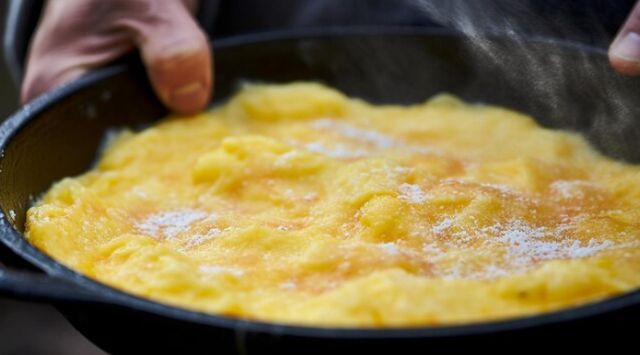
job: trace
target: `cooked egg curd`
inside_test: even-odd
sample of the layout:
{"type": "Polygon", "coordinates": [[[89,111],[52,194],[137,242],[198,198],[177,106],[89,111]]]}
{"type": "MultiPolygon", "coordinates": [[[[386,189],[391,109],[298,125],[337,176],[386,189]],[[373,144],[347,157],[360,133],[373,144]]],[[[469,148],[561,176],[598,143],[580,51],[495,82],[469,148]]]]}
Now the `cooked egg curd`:
{"type": "Polygon", "coordinates": [[[440,96],[413,106],[375,106],[312,82],[283,85],[249,85],[226,104],[192,117],[170,117],[138,133],[126,131],[113,138],[95,168],[83,175],[58,181],[28,212],[26,237],[37,247],[68,266],[102,282],[137,295],[180,307],[223,315],[268,321],[321,326],[395,327],[476,322],[535,314],[593,302],[640,286],[640,167],[610,160],[596,152],[577,134],[544,129],[527,116],[503,108],[467,104],[450,96],[440,96]]]}

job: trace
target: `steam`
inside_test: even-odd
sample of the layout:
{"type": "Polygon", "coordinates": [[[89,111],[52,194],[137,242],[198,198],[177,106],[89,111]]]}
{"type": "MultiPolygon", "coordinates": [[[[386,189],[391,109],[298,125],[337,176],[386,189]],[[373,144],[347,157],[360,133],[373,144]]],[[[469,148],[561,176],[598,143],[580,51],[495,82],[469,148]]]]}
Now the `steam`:
{"type": "MultiPolygon", "coordinates": [[[[352,68],[343,64],[335,66],[336,76],[340,71],[351,70],[368,77],[366,92],[378,90],[381,101],[390,95],[410,94],[429,83],[428,75],[432,75],[434,81],[441,80],[444,88],[467,99],[480,100],[487,96],[487,103],[503,105],[531,114],[544,125],[581,131],[597,146],[609,155],[640,161],[640,149],[634,148],[640,134],[640,102],[635,106],[633,94],[640,92],[634,80],[619,76],[607,65],[604,51],[612,37],[604,27],[598,13],[583,11],[575,18],[568,18],[569,7],[576,8],[575,2],[547,1],[477,0],[410,0],[398,2],[396,12],[387,0],[386,22],[393,24],[396,17],[419,18],[462,33],[466,39],[455,44],[462,62],[442,69],[425,67],[425,61],[436,67],[442,59],[415,48],[397,47],[406,55],[402,56],[378,50],[374,42],[361,41],[350,47],[345,55],[358,63],[352,68]],[[599,56],[573,43],[570,49],[542,44],[531,41],[582,42],[600,47],[599,56]],[[389,94],[389,78],[408,77],[415,80],[401,84],[407,90],[389,94]],[[437,70],[448,70],[457,65],[469,71],[462,76],[446,78],[437,70]],[[446,81],[464,81],[466,87],[459,87],[446,81]],[[482,86],[500,93],[482,93],[482,86]],[[495,40],[506,36],[509,40],[495,40]]],[[[313,23],[312,17],[327,12],[330,1],[318,1],[300,14],[299,22],[313,23]]],[[[369,9],[349,9],[381,11],[384,1],[367,1],[369,9]]],[[[357,83],[344,83],[358,92],[357,83]]]]}
{"type": "MultiPolygon", "coordinates": [[[[487,0],[409,0],[407,3],[426,17],[448,28],[454,28],[470,37],[479,38],[489,33],[502,34],[518,37],[536,34],[540,36],[573,39],[584,37],[583,26],[577,26],[566,18],[570,8],[576,8],[575,4],[554,1],[552,5],[553,9],[539,1],[487,0]]],[[[592,42],[602,42],[608,40],[608,34],[597,19],[597,14],[589,12],[584,12],[584,25],[589,27],[589,33],[592,38],[592,42]]]]}
{"type": "MultiPolygon", "coordinates": [[[[544,106],[549,117],[537,117],[544,123],[565,128],[581,128],[598,145],[608,153],[620,157],[638,159],[637,149],[629,149],[639,137],[630,133],[637,132],[637,109],[628,98],[629,92],[616,79],[612,80],[612,70],[583,52],[572,57],[570,62],[566,57],[552,53],[531,49],[528,40],[532,35],[563,40],[584,40],[584,29],[573,21],[547,11],[544,17],[534,1],[518,1],[415,0],[410,3],[426,16],[447,27],[455,29],[469,38],[471,60],[490,61],[494,65],[503,67],[508,81],[519,82],[524,68],[530,78],[530,85],[527,89],[544,106]],[[498,34],[514,39],[509,57],[504,56],[505,51],[497,48],[490,36],[498,34]],[[567,85],[589,85],[592,91],[590,97],[571,97],[577,91],[567,85]],[[575,110],[566,110],[575,103],[583,104],[582,100],[595,100],[588,103],[589,111],[580,117],[575,110]],[[575,77],[576,68],[584,76],[578,81],[575,77]]],[[[588,26],[591,44],[608,45],[609,35],[594,13],[585,13],[583,26],[588,26]]],[[[555,2],[554,6],[561,7],[574,5],[555,2]]],[[[556,11],[555,14],[563,14],[567,11],[556,11]]]]}
{"type": "MultiPolygon", "coordinates": [[[[570,80],[558,80],[558,78],[568,78],[576,67],[581,67],[588,76],[584,78],[584,84],[595,84],[592,88],[600,93],[601,100],[592,115],[591,130],[601,130],[607,128],[623,127],[624,123],[612,126],[610,120],[620,117],[629,117],[619,97],[603,84],[608,82],[601,68],[586,55],[580,55],[569,62],[559,55],[542,51],[532,50],[526,40],[532,36],[552,38],[560,40],[584,40],[584,35],[572,20],[541,11],[536,6],[534,1],[517,1],[415,0],[410,3],[426,16],[447,27],[456,29],[470,38],[471,52],[475,60],[488,60],[497,65],[503,66],[510,81],[516,81],[515,76],[521,76],[523,72],[514,66],[517,64],[530,72],[531,79],[528,90],[548,106],[554,117],[563,112],[563,106],[568,106],[565,83],[570,80]],[[508,58],[503,57],[504,51],[495,48],[495,43],[490,38],[496,35],[505,35],[515,39],[508,58]]],[[[587,21],[592,42],[603,44],[609,40],[608,35],[594,14],[587,14],[587,21]]],[[[577,126],[576,118],[571,119],[571,112],[567,112],[560,126],[577,126]]],[[[568,5],[556,1],[554,6],[560,7],[568,5]]],[[[571,103],[585,98],[575,97],[571,103]]]]}

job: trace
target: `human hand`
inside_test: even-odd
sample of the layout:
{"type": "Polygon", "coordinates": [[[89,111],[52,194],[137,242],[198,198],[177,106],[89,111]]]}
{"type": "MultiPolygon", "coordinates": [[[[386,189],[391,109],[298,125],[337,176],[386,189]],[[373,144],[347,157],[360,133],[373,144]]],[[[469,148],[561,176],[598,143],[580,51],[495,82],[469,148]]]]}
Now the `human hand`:
{"type": "Polygon", "coordinates": [[[196,0],[49,0],[43,10],[43,14],[30,47],[20,100],[27,102],[42,93],[72,80],[93,69],[113,61],[135,48],[139,49],[155,92],[165,105],[177,113],[188,114],[196,112],[206,106],[210,99],[212,82],[211,53],[206,36],[191,15],[197,5],[196,0]]]}
{"type": "Polygon", "coordinates": [[[623,74],[630,75],[640,75],[640,0],[635,6],[625,23],[622,27],[609,49],[609,59],[614,69],[623,74]]]}

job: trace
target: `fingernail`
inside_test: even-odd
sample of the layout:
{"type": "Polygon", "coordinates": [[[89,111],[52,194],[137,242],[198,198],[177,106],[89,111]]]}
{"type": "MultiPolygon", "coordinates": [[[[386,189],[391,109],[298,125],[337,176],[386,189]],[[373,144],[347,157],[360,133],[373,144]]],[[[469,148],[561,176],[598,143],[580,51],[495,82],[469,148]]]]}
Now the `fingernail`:
{"type": "Polygon", "coordinates": [[[171,95],[171,101],[175,110],[179,111],[179,113],[193,113],[198,110],[203,108],[203,106],[207,104],[208,96],[207,91],[202,83],[198,81],[180,87],[174,90],[171,95]]]}
{"type": "Polygon", "coordinates": [[[616,57],[626,61],[640,62],[640,34],[632,32],[629,32],[620,39],[615,41],[612,46],[611,50],[611,54],[616,57]]]}

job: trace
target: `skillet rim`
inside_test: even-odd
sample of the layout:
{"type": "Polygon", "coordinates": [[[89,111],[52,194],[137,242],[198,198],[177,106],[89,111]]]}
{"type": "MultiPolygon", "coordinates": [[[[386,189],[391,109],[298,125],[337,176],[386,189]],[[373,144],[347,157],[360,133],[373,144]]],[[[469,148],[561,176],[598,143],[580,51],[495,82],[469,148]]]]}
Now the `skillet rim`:
{"type": "MultiPolygon", "coordinates": [[[[244,319],[189,310],[136,296],[89,278],[51,258],[29,243],[12,225],[4,211],[0,210],[0,241],[20,257],[42,270],[49,276],[69,280],[96,295],[106,295],[95,298],[97,303],[126,308],[130,311],[139,311],[173,320],[211,327],[225,328],[240,333],[253,333],[312,338],[367,340],[389,340],[441,338],[475,336],[518,331],[582,320],[640,305],[640,289],[579,306],[535,315],[483,322],[437,326],[395,327],[386,328],[360,327],[328,327],[288,324],[244,319]]],[[[404,27],[333,27],[275,31],[237,36],[212,40],[214,51],[268,42],[313,39],[326,39],[349,36],[434,36],[460,39],[465,34],[447,29],[404,27]]],[[[116,64],[90,73],[73,82],[46,93],[20,108],[0,125],[0,152],[4,153],[4,149],[15,135],[41,113],[67,97],[99,82],[118,75],[125,75],[136,70],[132,65],[116,64]]],[[[515,38],[528,42],[564,47],[594,56],[607,54],[604,49],[568,41],[541,37],[515,38]]],[[[500,39],[514,40],[514,38],[503,34],[489,34],[483,38],[491,40],[500,39]]]]}

